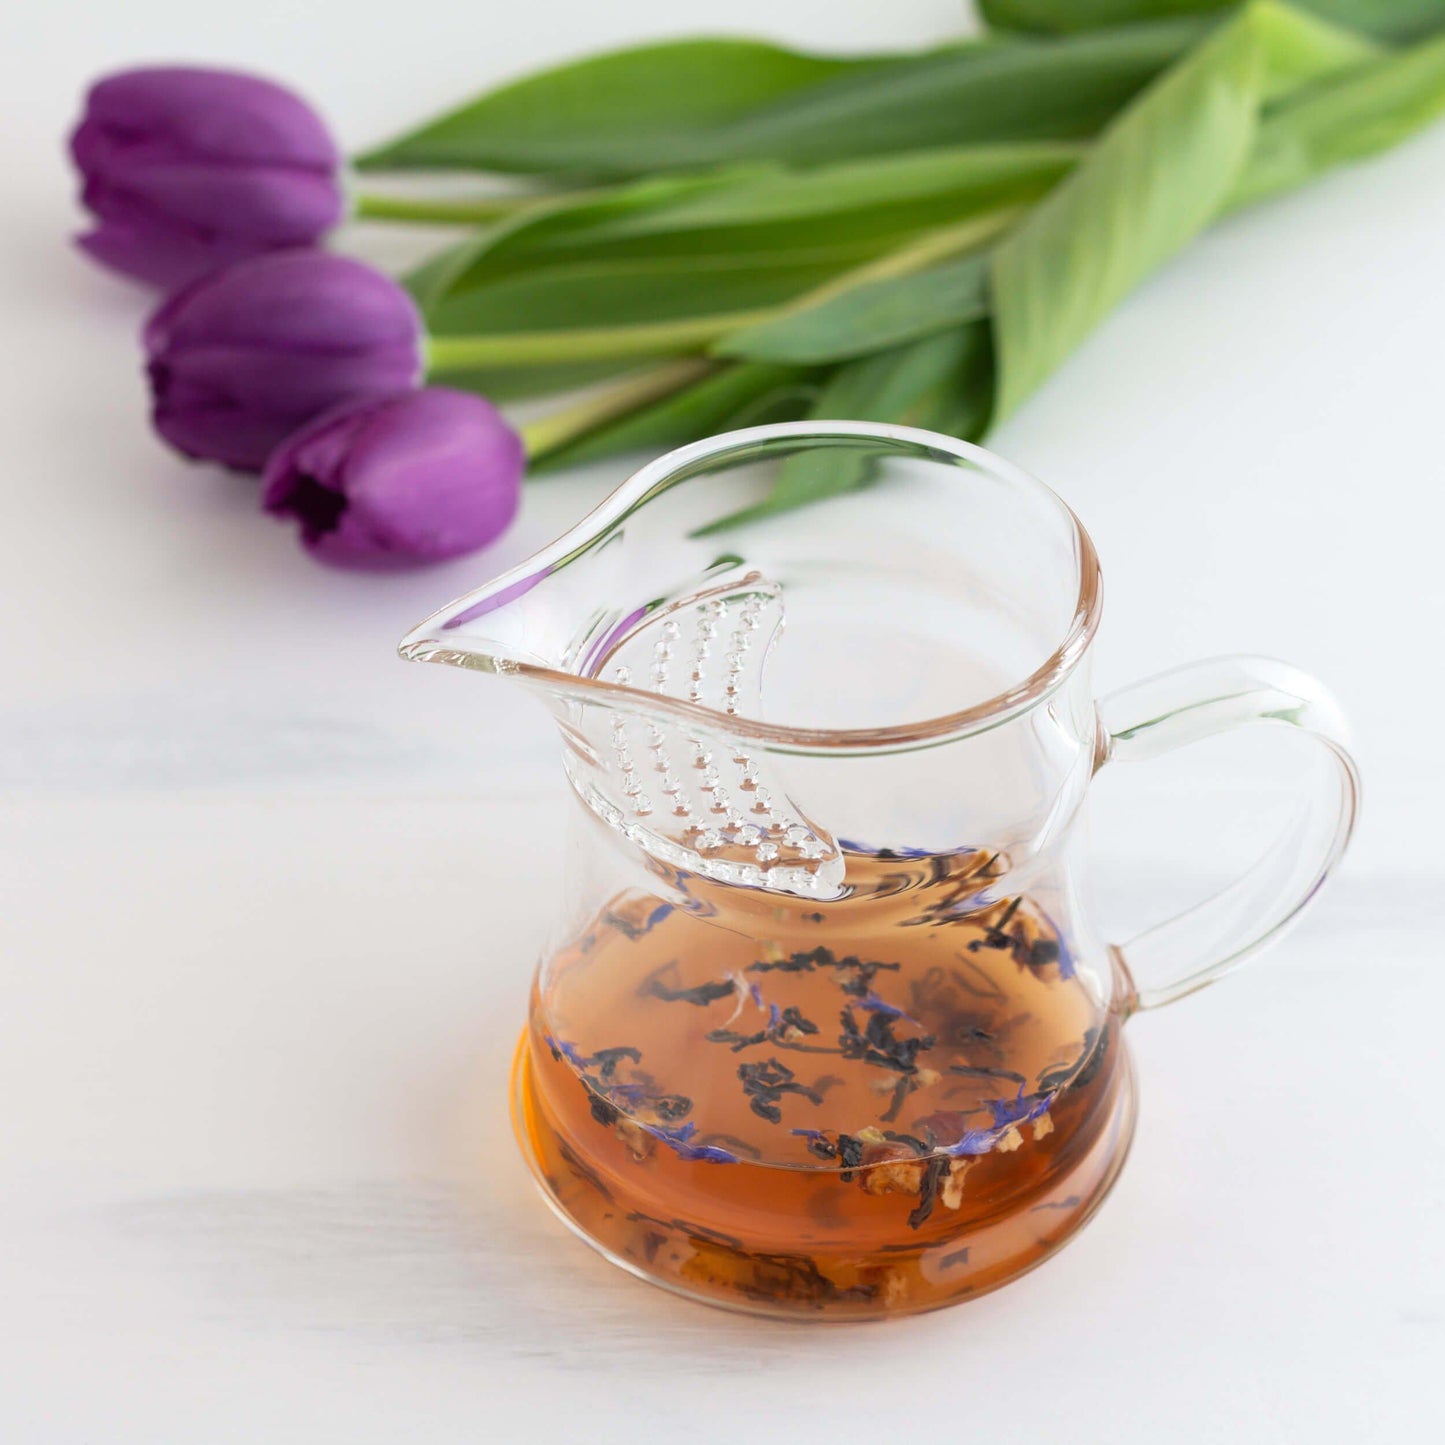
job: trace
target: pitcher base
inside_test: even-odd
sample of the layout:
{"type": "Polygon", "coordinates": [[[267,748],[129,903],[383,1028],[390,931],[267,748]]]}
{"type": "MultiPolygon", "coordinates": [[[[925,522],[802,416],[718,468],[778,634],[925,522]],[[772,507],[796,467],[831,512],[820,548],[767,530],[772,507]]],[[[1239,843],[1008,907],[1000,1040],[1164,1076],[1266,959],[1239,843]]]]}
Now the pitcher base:
{"type": "Polygon", "coordinates": [[[759,1210],[745,1238],[708,1227],[707,1164],[699,1165],[696,1186],[663,1202],[630,1181],[593,1166],[556,1128],[539,1089],[528,1038],[524,1032],[513,1063],[513,1124],[521,1150],[546,1200],[567,1227],[609,1260],[642,1279],[704,1303],[759,1316],[837,1321],[890,1318],[932,1310],[979,1296],[1026,1273],[1062,1247],[1096,1212],[1118,1176],[1133,1137],[1137,1086],[1123,1038],[1118,1038],[1104,1105],[1056,1157],[1047,1177],[999,1205],[939,1217],[914,1238],[906,1228],[885,1242],[864,1237],[845,1209],[857,1190],[829,1171],[758,1169],[759,1210]],[[795,1214],[778,1213],[779,1174],[799,1201],[795,1214]]]}

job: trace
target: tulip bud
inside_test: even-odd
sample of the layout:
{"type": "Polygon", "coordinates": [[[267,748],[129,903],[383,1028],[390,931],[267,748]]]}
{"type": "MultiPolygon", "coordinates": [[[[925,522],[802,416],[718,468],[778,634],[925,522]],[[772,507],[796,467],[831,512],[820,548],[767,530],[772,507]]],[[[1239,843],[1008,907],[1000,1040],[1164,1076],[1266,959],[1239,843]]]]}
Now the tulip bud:
{"type": "Polygon", "coordinates": [[[338,179],[339,153],[320,118],[300,97],[267,80],[226,71],[171,66],[124,71],[99,81],[88,93],[83,119],[70,140],[71,153],[83,179],[82,202],[99,223],[78,242],[87,253],[110,268],[169,290],[219,266],[277,249],[311,244],[339,222],[345,206],[338,179]]]}
{"type": "Polygon", "coordinates": [[[525,460],[523,443],[488,402],[476,395],[435,387],[391,397],[345,404],[321,416],[284,441],[271,456],[264,474],[264,507],[279,517],[294,517],[300,524],[303,544],[317,559],[340,566],[372,569],[414,566],[455,557],[484,546],[503,532],[515,515],[525,460]]]}
{"type": "Polygon", "coordinates": [[[182,453],[243,469],[260,470],[274,446],[301,425],[341,402],[396,393],[418,386],[422,372],[422,325],[411,298],[396,282],[358,260],[302,248],[253,258],[202,277],[167,300],[146,325],[143,338],[153,396],[153,421],[160,434],[182,453]]]}

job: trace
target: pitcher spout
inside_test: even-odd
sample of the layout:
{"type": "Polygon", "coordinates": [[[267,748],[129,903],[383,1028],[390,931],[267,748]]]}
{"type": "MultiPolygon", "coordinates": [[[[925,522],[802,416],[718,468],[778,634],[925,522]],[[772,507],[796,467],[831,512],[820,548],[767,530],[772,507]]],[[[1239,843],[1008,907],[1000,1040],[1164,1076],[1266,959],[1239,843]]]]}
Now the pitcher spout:
{"type": "Polygon", "coordinates": [[[725,883],[819,900],[839,895],[846,870],[839,844],[791,798],[780,760],[746,736],[742,719],[757,717],[764,660],[782,624],[780,589],[739,557],[687,538],[668,555],[652,540],[647,569],[620,544],[621,532],[572,534],[523,565],[439,611],[404,637],[399,650],[407,660],[440,662],[522,681],[540,694],[560,728],[568,777],[579,797],[614,833],[664,865],[725,883]]]}
{"type": "Polygon", "coordinates": [[[409,661],[439,662],[492,674],[505,674],[522,664],[543,668],[557,667],[560,659],[552,655],[545,619],[539,613],[543,600],[535,597],[530,605],[525,600],[544,584],[554,569],[527,563],[439,610],[405,635],[397,648],[401,657],[409,661]]]}
{"type": "Polygon", "coordinates": [[[525,562],[432,615],[402,639],[399,650],[406,660],[435,661],[499,675],[540,668],[580,679],[599,679],[604,664],[638,626],[667,610],[710,598],[720,586],[739,582],[749,573],[740,560],[702,533],[708,510],[699,507],[696,491],[655,479],[656,464],[633,477],[569,532],[525,562]]]}

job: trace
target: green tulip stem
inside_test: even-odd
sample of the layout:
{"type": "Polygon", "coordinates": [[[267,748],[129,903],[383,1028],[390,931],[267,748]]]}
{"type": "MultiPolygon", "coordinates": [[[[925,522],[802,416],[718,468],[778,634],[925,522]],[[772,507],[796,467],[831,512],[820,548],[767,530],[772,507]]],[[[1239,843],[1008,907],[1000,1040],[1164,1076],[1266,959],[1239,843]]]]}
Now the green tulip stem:
{"type": "Polygon", "coordinates": [[[650,357],[702,349],[733,329],[767,320],[776,313],[771,310],[756,310],[655,322],[574,330],[544,330],[522,333],[432,336],[427,342],[427,372],[433,377],[494,367],[540,365],[650,357]]]}
{"type": "Polygon", "coordinates": [[[682,358],[630,375],[618,383],[587,398],[519,428],[529,461],[536,461],[603,425],[632,413],[680,390],[714,371],[717,364],[700,358],[682,358]]]}
{"type": "Polygon", "coordinates": [[[877,283],[913,275],[939,263],[974,251],[996,239],[1027,212],[1026,206],[1006,206],[983,212],[956,223],[925,232],[894,250],[851,269],[777,309],[775,315],[781,318],[803,313],[851,291],[877,283]]]}
{"type": "Polygon", "coordinates": [[[580,198],[584,192],[535,192],[487,197],[418,197],[357,192],[352,196],[352,214],[354,219],[372,221],[466,226],[506,220],[534,207],[549,207],[561,201],[571,202],[580,198]]]}

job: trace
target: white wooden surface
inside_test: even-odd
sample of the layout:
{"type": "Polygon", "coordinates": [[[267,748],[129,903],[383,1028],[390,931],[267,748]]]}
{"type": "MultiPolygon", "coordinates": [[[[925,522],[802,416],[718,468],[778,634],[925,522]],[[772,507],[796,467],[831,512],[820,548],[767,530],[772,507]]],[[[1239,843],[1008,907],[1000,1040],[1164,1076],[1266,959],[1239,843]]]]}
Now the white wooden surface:
{"type": "MultiPolygon", "coordinates": [[[[1097,672],[1105,688],[1188,657],[1242,648],[1285,655],[1333,684],[1358,723],[1367,819],[1342,879],[1269,963],[1129,1028],[1144,1082],[1140,1135],[1126,1175],[1098,1220],[1048,1268],[977,1304],[915,1321],[838,1332],[752,1323],[685,1304],[622,1277],[561,1232],[532,1195],[504,1120],[506,1060],[553,892],[549,864],[565,799],[546,724],[500,684],[394,661],[394,639],[434,605],[549,539],[622,475],[620,466],[535,486],[517,530],[491,555],[409,578],[354,578],[318,570],[256,508],[254,484],[182,464],[148,438],[133,338],[143,302],[65,251],[73,218],[57,143],[87,75],[133,59],[209,57],[289,76],[324,103],[351,144],[516,68],[604,43],[692,29],[759,31],[835,49],[936,39],[955,22],[953,2],[735,4],[715,14],[650,0],[517,6],[252,3],[235,7],[57,2],[25,7],[0,57],[8,138],[0,279],[5,354],[0,678],[0,1439],[27,1442],[541,1441],[945,1439],[1146,1442],[1438,1439],[1445,1401],[1445,1194],[1440,1107],[1445,1001],[1439,639],[1445,631],[1440,375],[1445,318],[1445,131],[1225,226],[1133,299],[994,444],[1063,491],[1099,541],[1110,595],[1097,672]]],[[[1293,775],[1269,747],[1239,744],[1102,780],[1095,814],[1103,902],[1121,930],[1186,899],[1256,844],[1293,775]]]]}

